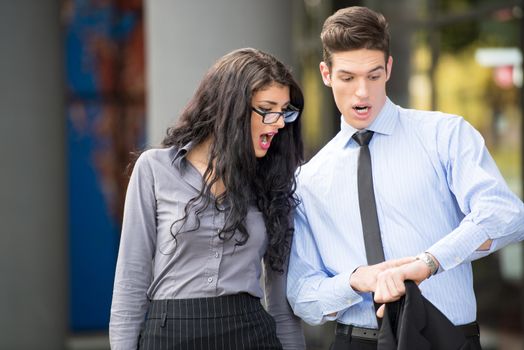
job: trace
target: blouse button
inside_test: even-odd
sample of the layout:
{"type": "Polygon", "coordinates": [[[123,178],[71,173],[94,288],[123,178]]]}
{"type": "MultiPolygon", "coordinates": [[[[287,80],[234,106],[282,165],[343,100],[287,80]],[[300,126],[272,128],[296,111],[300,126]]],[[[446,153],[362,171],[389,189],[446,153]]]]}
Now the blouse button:
{"type": "Polygon", "coordinates": [[[213,279],[212,277],[208,277],[207,281],[209,282],[207,283],[212,283],[213,279]]]}

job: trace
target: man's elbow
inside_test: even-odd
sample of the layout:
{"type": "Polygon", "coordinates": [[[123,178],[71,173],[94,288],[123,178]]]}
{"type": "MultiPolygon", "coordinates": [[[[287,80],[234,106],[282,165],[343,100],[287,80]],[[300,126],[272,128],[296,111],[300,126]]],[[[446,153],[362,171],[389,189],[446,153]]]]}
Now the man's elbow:
{"type": "Polygon", "coordinates": [[[307,324],[312,326],[316,326],[321,325],[327,321],[325,317],[324,318],[322,314],[311,309],[311,307],[302,307],[302,305],[298,305],[290,303],[293,313],[307,324]]]}
{"type": "Polygon", "coordinates": [[[492,244],[493,240],[489,239],[486,241],[477,248],[477,251],[486,251],[490,249],[492,244]]]}

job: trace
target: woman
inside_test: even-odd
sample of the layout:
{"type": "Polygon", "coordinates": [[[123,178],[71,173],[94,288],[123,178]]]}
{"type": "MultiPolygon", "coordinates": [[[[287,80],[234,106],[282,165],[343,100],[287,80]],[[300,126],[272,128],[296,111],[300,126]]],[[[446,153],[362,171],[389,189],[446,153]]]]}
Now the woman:
{"type": "Polygon", "coordinates": [[[240,49],[225,55],[211,68],[181,115],[176,126],[169,129],[162,148],[145,151],[137,161],[128,186],[120,247],[116,271],[110,326],[111,349],[227,349],[296,349],[305,349],[300,322],[293,316],[285,297],[285,281],[292,230],[291,212],[296,205],[294,172],[302,160],[302,144],[299,119],[303,105],[303,93],[285,66],[269,54],[253,49],[240,49]],[[267,314],[259,299],[265,295],[259,283],[264,264],[267,314]]]}

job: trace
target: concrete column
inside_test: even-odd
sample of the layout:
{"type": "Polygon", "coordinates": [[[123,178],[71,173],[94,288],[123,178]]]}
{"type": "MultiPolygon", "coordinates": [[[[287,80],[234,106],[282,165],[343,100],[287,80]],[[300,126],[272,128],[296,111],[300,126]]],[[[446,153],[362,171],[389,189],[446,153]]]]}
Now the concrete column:
{"type": "Polygon", "coordinates": [[[67,284],[66,233],[64,121],[63,100],[62,50],[59,0],[37,1],[18,1],[0,0],[0,192],[0,274],[1,278],[0,299],[0,349],[64,349],[67,324],[67,284]]]}
{"type": "Polygon", "coordinates": [[[195,90],[202,77],[215,60],[231,50],[243,47],[254,47],[272,53],[288,65],[292,64],[292,45],[291,36],[292,2],[277,0],[226,0],[204,1],[182,0],[145,0],[146,22],[146,41],[148,85],[147,132],[149,145],[158,145],[163,138],[166,128],[172,124],[195,90]]]}

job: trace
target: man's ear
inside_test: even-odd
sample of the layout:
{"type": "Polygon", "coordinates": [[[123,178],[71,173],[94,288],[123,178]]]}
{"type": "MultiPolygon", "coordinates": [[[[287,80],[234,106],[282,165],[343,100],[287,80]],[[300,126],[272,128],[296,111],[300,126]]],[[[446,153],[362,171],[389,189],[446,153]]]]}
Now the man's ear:
{"type": "Polygon", "coordinates": [[[387,63],[387,72],[386,81],[388,81],[391,75],[392,66],[393,62],[393,60],[392,56],[389,56],[387,63]]]}
{"type": "Polygon", "coordinates": [[[325,62],[322,61],[319,66],[322,79],[325,85],[329,87],[331,86],[331,79],[330,70],[328,66],[325,62]]]}

